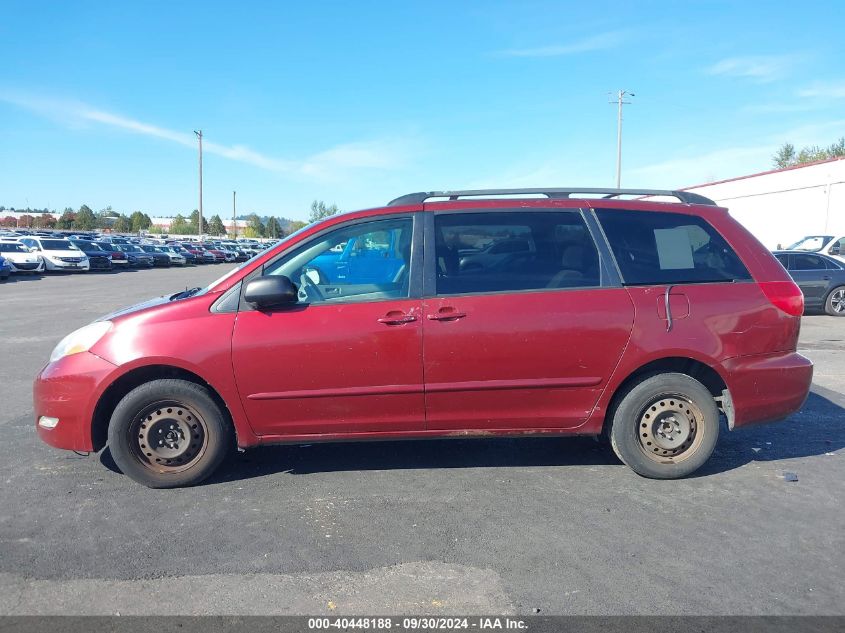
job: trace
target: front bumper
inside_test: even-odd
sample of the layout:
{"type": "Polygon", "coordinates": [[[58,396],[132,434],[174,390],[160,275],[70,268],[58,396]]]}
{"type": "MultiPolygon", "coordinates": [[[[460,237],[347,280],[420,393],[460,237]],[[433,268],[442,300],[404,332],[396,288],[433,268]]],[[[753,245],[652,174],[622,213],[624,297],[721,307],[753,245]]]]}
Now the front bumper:
{"type": "Polygon", "coordinates": [[[44,268],[44,263],[40,260],[36,262],[16,262],[9,261],[12,272],[41,272],[44,268]]]}
{"type": "Polygon", "coordinates": [[[808,395],[812,381],[813,367],[811,360],[795,352],[779,353],[737,357],[723,361],[733,408],[733,423],[732,428],[751,424],[775,421],[785,418],[800,409],[808,395]]]}
{"type": "Polygon", "coordinates": [[[46,269],[56,271],[60,270],[65,271],[90,271],[90,264],[88,260],[80,262],[67,262],[52,260],[45,260],[46,269]]]}
{"type": "Polygon", "coordinates": [[[110,259],[99,257],[94,257],[89,259],[90,270],[112,270],[112,262],[110,259]]]}
{"type": "Polygon", "coordinates": [[[39,436],[46,443],[57,448],[81,451],[93,451],[92,424],[94,409],[109,375],[115,370],[116,366],[89,352],[83,352],[67,356],[45,366],[35,379],[33,387],[33,398],[36,428],[39,436]],[[59,419],[53,428],[47,428],[38,422],[42,417],[59,419]]]}

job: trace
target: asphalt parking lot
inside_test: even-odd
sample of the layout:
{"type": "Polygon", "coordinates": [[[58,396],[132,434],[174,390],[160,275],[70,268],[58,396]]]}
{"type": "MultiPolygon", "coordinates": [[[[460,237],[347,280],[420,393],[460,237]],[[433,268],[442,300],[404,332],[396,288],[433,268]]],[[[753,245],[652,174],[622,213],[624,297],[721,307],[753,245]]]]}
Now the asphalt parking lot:
{"type": "Polygon", "coordinates": [[[84,457],[52,449],[37,440],[31,413],[31,381],[61,336],[111,310],[153,296],[205,284],[230,269],[228,264],[195,268],[17,279],[0,286],[0,437],[0,614],[388,613],[649,614],[845,614],[845,578],[845,318],[812,315],[804,319],[800,348],[816,363],[815,388],[802,411],[785,422],[722,435],[713,458],[695,477],[677,482],[640,479],[591,439],[455,440],[269,447],[233,456],[214,478],[195,489],[147,490],[114,471],[106,455],[84,457]]]}

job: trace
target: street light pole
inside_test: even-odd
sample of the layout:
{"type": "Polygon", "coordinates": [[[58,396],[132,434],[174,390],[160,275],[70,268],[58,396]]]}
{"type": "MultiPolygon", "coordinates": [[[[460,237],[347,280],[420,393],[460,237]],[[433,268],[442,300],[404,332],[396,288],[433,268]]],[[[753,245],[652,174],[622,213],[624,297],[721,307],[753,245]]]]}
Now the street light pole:
{"type": "Polygon", "coordinates": [[[203,228],[203,192],[202,177],[203,173],[202,166],[202,141],[203,135],[202,130],[196,131],[193,132],[198,136],[199,150],[199,197],[198,220],[198,233],[200,240],[202,240],[203,228]]]}
{"type": "Polygon", "coordinates": [[[236,239],[238,235],[237,227],[236,202],[236,191],[233,191],[233,233],[236,239]]]}
{"type": "MultiPolygon", "coordinates": [[[[623,105],[630,104],[630,101],[624,101],[625,96],[634,97],[634,93],[623,90],[618,90],[616,97],[616,102],[618,107],[617,128],[617,154],[616,177],[616,187],[621,189],[621,171],[622,149],[622,137],[623,105]]],[[[609,102],[614,104],[614,101],[609,102]]]]}

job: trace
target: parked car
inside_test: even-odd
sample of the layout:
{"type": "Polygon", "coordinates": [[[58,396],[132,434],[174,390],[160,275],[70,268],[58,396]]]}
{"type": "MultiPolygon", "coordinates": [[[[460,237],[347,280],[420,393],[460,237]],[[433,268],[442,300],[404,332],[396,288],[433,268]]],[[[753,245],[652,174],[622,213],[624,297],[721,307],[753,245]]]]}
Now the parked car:
{"type": "Polygon", "coordinates": [[[38,254],[44,263],[46,271],[87,272],[90,268],[88,257],[67,239],[38,237],[33,236],[20,237],[20,242],[32,252],[38,254]]]}
{"type": "Polygon", "coordinates": [[[6,261],[12,273],[39,273],[44,271],[44,263],[38,255],[30,252],[27,247],[15,239],[0,238],[0,254],[6,261]]]}
{"type": "Polygon", "coordinates": [[[12,273],[12,268],[9,262],[2,256],[0,256],[0,281],[6,281],[12,273]]]}
{"type": "Polygon", "coordinates": [[[191,242],[183,242],[178,243],[179,247],[196,258],[195,262],[198,264],[213,263],[215,260],[214,256],[210,254],[206,254],[206,251],[200,246],[191,242]]]}
{"type": "Polygon", "coordinates": [[[70,239],[71,244],[75,246],[88,257],[91,270],[95,270],[108,271],[112,270],[112,259],[110,254],[92,241],[81,239],[70,239]]]}
{"type": "Polygon", "coordinates": [[[154,265],[158,267],[169,267],[171,264],[171,257],[166,253],[162,252],[155,246],[147,244],[142,244],[138,247],[147,254],[153,257],[154,265]]]}
{"type": "Polygon", "coordinates": [[[845,264],[845,235],[839,234],[833,235],[810,235],[789,246],[785,250],[797,250],[824,254],[834,258],[845,264]]]}
{"type": "Polygon", "coordinates": [[[59,343],[33,385],[36,431],[48,445],[80,451],[96,451],[107,444],[120,471],[149,487],[192,485],[212,474],[231,447],[319,441],[545,435],[606,435],[619,458],[641,476],[665,479],[687,476],[705,463],[715,448],[723,416],[729,429],[781,419],[798,410],[809,393],[813,363],[795,351],[804,303],[800,290],[777,260],[723,209],[703,196],[681,191],[552,189],[406,194],[381,208],[333,216],[314,224],[208,285],[162,297],[116,312],[70,334],[59,343]],[[352,240],[381,253],[383,243],[396,244],[403,266],[367,283],[332,281],[312,275],[315,259],[352,240]],[[506,268],[461,270],[459,245],[494,241],[516,233],[529,235],[536,249],[506,268]],[[650,202],[648,195],[675,196],[681,203],[650,202]],[[549,198],[501,199],[541,191],[549,198]]]}
{"type": "Polygon", "coordinates": [[[153,255],[146,252],[138,245],[127,243],[115,244],[126,253],[130,260],[134,259],[136,267],[152,268],[155,264],[155,259],[153,255]]]}
{"type": "Polygon", "coordinates": [[[234,261],[239,262],[244,262],[252,257],[252,253],[245,248],[235,242],[230,240],[231,241],[222,241],[218,242],[220,247],[233,253],[234,255],[234,261]]]}
{"type": "Polygon", "coordinates": [[[177,266],[185,266],[187,261],[185,257],[170,246],[161,245],[163,246],[157,246],[155,247],[158,251],[167,255],[170,259],[170,264],[177,266]]]}
{"type": "Polygon", "coordinates": [[[822,309],[828,314],[834,316],[845,316],[845,265],[834,258],[819,254],[802,251],[776,251],[775,255],[799,287],[804,295],[805,309],[822,309]]]}
{"type": "Polygon", "coordinates": [[[221,249],[217,248],[214,244],[208,243],[204,243],[200,245],[206,253],[208,253],[212,256],[215,263],[223,263],[227,261],[227,255],[221,249]]]}
{"type": "Polygon", "coordinates": [[[169,248],[183,257],[186,265],[195,265],[198,263],[198,259],[197,255],[190,251],[177,244],[173,244],[169,246],[169,248]]]}
{"type": "Polygon", "coordinates": [[[94,244],[110,255],[113,267],[126,268],[134,267],[137,263],[134,257],[127,253],[117,245],[109,243],[96,241],[94,244]]]}

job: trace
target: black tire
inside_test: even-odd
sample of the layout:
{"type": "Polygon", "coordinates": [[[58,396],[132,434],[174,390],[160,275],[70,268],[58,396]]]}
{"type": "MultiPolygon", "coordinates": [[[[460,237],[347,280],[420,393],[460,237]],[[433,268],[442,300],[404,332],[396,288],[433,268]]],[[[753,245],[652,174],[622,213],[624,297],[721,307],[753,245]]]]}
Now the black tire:
{"type": "Polygon", "coordinates": [[[230,424],[206,388],[191,382],[174,379],[160,379],[143,384],[129,392],[118,404],[111,417],[108,433],[108,444],[115,462],[122,472],[134,480],[151,488],[170,488],[194,485],[209,477],[225,458],[232,446],[232,430],[230,424]]]}
{"type": "Polygon", "coordinates": [[[845,286],[838,286],[831,291],[826,298],[824,307],[826,314],[833,316],[845,317],[845,286]]]}
{"type": "Polygon", "coordinates": [[[658,479],[674,479],[689,475],[702,466],[710,457],[718,439],[720,423],[718,410],[714,397],[700,382],[686,375],[677,373],[662,373],[648,376],[628,388],[612,412],[610,435],[611,445],[618,458],[641,476],[658,479]]]}

